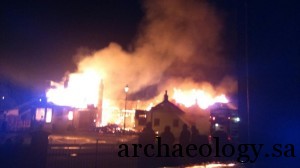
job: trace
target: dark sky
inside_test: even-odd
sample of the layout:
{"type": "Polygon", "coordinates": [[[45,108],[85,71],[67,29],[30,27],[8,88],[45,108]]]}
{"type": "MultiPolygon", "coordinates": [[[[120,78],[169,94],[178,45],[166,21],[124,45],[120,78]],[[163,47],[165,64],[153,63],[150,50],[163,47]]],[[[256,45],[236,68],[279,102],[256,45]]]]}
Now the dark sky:
{"type": "Polygon", "coordinates": [[[41,82],[46,79],[59,80],[67,70],[74,70],[75,65],[72,58],[76,53],[79,48],[84,47],[91,49],[99,49],[108,45],[108,43],[114,41],[122,45],[126,48],[135,37],[139,23],[143,15],[140,2],[135,0],[123,1],[109,0],[94,2],[79,1],[65,2],[24,1],[2,2],[1,7],[1,44],[0,48],[1,62],[1,73],[8,74],[13,76],[22,82],[27,81],[26,78],[30,78],[35,82],[41,82]]]}
{"type": "MultiPolygon", "coordinates": [[[[60,81],[66,71],[74,71],[76,67],[74,61],[74,57],[80,48],[86,48],[94,50],[98,50],[104,48],[111,42],[116,42],[121,45],[125,50],[130,49],[132,42],[134,42],[139,33],[141,22],[144,16],[143,0],[104,0],[95,2],[79,1],[66,2],[54,1],[15,1],[1,2],[0,9],[1,13],[0,18],[1,22],[0,61],[0,75],[3,75],[23,85],[30,86],[39,91],[43,90],[48,80],[60,81]]],[[[235,8],[234,4],[235,0],[231,0],[227,3],[216,0],[212,0],[211,4],[215,5],[219,10],[228,14],[226,21],[230,21],[225,25],[234,28],[227,34],[223,34],[225,38],[234,39],[231,34],[234,34],[235,25],[234,14],[235,8]]],[[[232,54],[233,58],[236,55],[232,54]]]]}
{"type": "MultiPolygon", "coordinates": [[[[299,2],[295,1],[256,1],[249,2],[248,9],[249,22],[248,23],[248,45],[249,67],[250,128],[250,138],[252,142],[263,143],[267,146],[278,143],[285,144],[291,143],[295,146],[295,150],[298,157],[300,153],[299,134],[300,124],[299,119],[300,115],[299,111],[300,95],[300,50],[299,27],[300,23],[299,2]]],[[[281,157],[279,158],[261,158],[257,167],[296,167],[300,166],[297,158],[289,158],[281,157]]]]}
{"type": "MultiPolygon", "coordinates": [[[[144,14],[142,8],[142,1],[136,0],[103,0],[98,2],[76,1],[66,3],[60,2],[22,1],[1,2],[0,9],[1,13],[0,17],[1,23],[0,53],[1,57],[1,74],[6,73],[13,74],[17,76],[28,76],[27,78],[44,76],[43,79],[59,79],[66,70],[73,70],[74,66],[72,58],[80,47],[86,47],[92,49],[99,49],[105,47],[109,42],[114,41],[120,44],[126,49],[134,39],[137,34],[139,24],[144,14]],[[20,75],[14,73],[20,73],[20,75]]],[[[299,13],[297,10],[297,3],[276,1],[269,2],[259,2],[251,1],[248,5],[248,41],[248,54],[252,57],[260,57],[261,63],[266,63],[270,61],[274,64],[293,63],[298,61],[296,55],[299,55],[299,39],[295,37],[299,26],[299,13]],[[286,59],[285,55],[289,55],[288,60],[286,59]]],[[[234,0],[228,2],[215,0],[214,2],[221,8],[225,8],[234,13],[235,7],[228,6],[233,4],[234,0]]],[[[285,71],[278,72],[283,75],[285,71]]],[[[290,70],[294,66],[285,69],[290,70]]],[[[230,20],[234,22],[234,18],[230,20]]]]}

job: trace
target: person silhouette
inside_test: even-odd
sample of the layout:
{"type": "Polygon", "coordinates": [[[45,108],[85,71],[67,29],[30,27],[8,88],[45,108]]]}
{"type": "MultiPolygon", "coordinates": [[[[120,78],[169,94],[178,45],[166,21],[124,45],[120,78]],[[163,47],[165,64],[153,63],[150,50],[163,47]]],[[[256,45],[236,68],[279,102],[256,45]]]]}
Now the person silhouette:
{"type": "MultiPolygon", "coordinates": [[[[191,133],[188,129],[188,128],[187,124],[185,124],[182,126],[182,130],[180,134],[179,141],[179,142],[183,148],[183,149],[187,149],[186,148],[190,141],[191,133]]],[[[188,158],[186,154],[186,150],[183,150],[183,155],[185,156],[181,159],[180,160],[181,165],[183,165],[187,163],[188,163],[188,158]]]]}
{"type": "Polygon", "coordinates": [[[147,123],[145,127],[141,133],[139,137],[139,143],[144,145],[149,144],[153,144],[155,143],[155,139],[156,135],[153,129],[152,130],[152,125],[151,123],[147,123]]]}
{"type": "MultiPolygon", "coordinates": [[[[140,145],[141,144],[144,148],[144,146],[149,145],[149,144],[154,146],[155,144],[155,139],[156,135],[153,129],[152,128],[152,123],[148,122],[145,127],[141,133],[138,140],[140,145]]],[[[138,159],[137,167],[139,168],[156,167],[152,165],[156,165],[156,160],[152,158],[145,156],[145,153],[141,152],[140,151],[138,155],[141,156],[138,159]]]]}
{"type": "MultiPolygon", "coordinates": [[[[201,140],[200,136],[199,131],[194,124],[191,128],[191,138],[190,143],[197,146],[201,145],[200,142],[201,144],[201,140]]],[[[200,157],[193,157],[195,158],[190,158],[190,162],[195,163],[201,162],[200,161],[200,157]]]]}
{"type": "Polygon", "coordinates": [[[191,128],[191,133],[192,131],[191,136],[191,142],[192,144],[196,144],[197,145],[199,143],[200,139],[200,135],[198,130],[194,124],[191,128]]]}
{"type": "Polygon", "coordinates": [[[162,158],[161,163],[162,165],[159,166],[175,166],[176,162],[176,159],[171,157],[170,156],[170,151],[171,151],[173,146],[172,146],[175,141],[175,138],[171,130],[170,126],[166,126],[163,133],[161,135],[161,139],[162,145],[166,146],[166,150],[163,151],[164,156],[168,156],[162,158]]]}
{"type": "Polygon", "coordinates": [[[189,143],[191,134],[189,130],[188,129],[187,123],[186,125],[185,123],[182,127],[182,131],[181,131],[179,139],[179,143],[185,148],[189,143]]]}
{"type": "Polygon", "coordinates": [[[170,126],[166,126],[163,133],[161,135],[161,139],[162,143],[166,144],[171,147],[174,142],[175,142],[175,138],[172,132],[171,131],[171,130],[170,126]]]}

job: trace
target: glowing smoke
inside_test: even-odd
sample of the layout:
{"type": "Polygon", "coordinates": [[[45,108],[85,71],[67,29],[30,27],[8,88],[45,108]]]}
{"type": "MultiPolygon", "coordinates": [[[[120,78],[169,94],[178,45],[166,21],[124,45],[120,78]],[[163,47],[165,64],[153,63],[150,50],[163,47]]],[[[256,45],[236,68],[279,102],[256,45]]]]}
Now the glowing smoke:
{"type": "MultiPolygon", "coordinates": [[[[222,32],[222,20],[213,6],[205,1],[185,0],[164,1],[158,0],[149,0],[144,2],[144,7],[146,15],[140,26],[140,31],[131,51],[124,50],[119,44],[112,42],[106,48],[96,51],[91,51],[86,54],[79,55],[77,73],[85,74],[91,72],[103,80],[105,85],[104,98],[116,102],[120,100],[124,102],[124,88],[127,83],[130,88],[130,94],[142,92],[150,86],[157,86],[155,92],[160,93],[164,90],[168,89],[170,94],[174,91],[173,88],[186,89],[203,89],[213,97],[223,94],[232,93],[236,91],[236,81],[229,77],[225,77],[228,66],[228,60],[224,59],[223,55],[221,34],[222,32]],[[214,81],[214,85],[207,81],[214,81]],[[215,87],[216,82],[219,86],[215,87]]],[[[120,104],[111,102],[115,106],[120,107],[120,104]]],[[[99,86],[98,79],[94,86],[99,86]]],[[[86,88],[81,88],[76,90],[83,90],[86,88]]],[[[99,88],[95,88],[96,93],[99,88]]],[[[141,95],[140,99],[144,99],[141,95]]]]}
{"type": "MultiPolygon", "coordinates": [[[[146,16],[142,23],[139,35],[134,45],[133,51],[129,52],[124,50],[116,43],[110,43],[107,47],[82,58],[78,64],[78,71],[83,72],[89,69],[95,70],[104,79],[104,83],[109,85],[105,91],[105,97],[109,97],[115,99],[123,99],[123,89],[126,84],[129,84],[131,93],[136,92],[150,85],[154,85],[159,84],[161,89],[172,89],[163,84],[168,80],[176,79],[180,78],[184,79],[188,78],[197,83],[207,80],[210,81],[220,76],[224,77],[227,64],[226,60],[222,56],[222,45],[221,40],[222,22],[215,9],[204,1],[179,1],[158,1],[146,1],[144,7],[146,11],[146,16]],[[224,73],[219,75],[220,71],[224,73]]],[[[235,83],[233,80],[233,85],[229,84],[231,91],[235,92],[235,83]]],[[[224,91],[228,89],[218,89],[224,91]]]]}

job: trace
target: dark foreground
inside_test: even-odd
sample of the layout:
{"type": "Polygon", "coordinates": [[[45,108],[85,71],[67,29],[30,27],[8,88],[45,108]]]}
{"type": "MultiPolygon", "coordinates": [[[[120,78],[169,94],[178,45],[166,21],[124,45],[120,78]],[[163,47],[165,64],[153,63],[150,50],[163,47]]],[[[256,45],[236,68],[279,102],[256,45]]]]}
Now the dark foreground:
{"type": "MultiPolygon", "coordinates": [[[[0,168],[33,168],[35,167],[40,168],[44,167],[49,168],[82,168],[123,167],[158,167],[169,166],[173,167],[180,166],[184,167],[187,166],[198,165],[204,162],[209,162],[209,160],[186,159],[170,158],[155,158],[155,159],[139,157],[140,158],[135,157],[123,158],[117,155],[119,149],[117,144],[49,144],[47,154],[44,160],[42,154],[38,156],[34,154],[30,146],[26,146],[2,145],[0,151],[1,149],[0,168]]],[[[227,167],[236,167],[231,164],[227,167]]]]}
{"type": "MultiPolygon", "coordinates": [[[[98,168],[107,167],[111,168],[128,167],[163,167],[167,166],[172,167],[185,167],[197,165],[202,165],[209,162],[215,162],[217,161],[210,158],[167,158],[163,157],[159,158],[154,158],[142,157],[144,155],[139,155],[140,157],[118,157],[119,148],[119,144],[126,143],[130,144],[135,143],[137,139],[136,136],[130,135],[87,135],[85,136],[53,135],[48,136],[49,144],[40,144],[36,142],[32,145],[23,141],[23,143],[18,143],[18,139],[13,140],[12,142],[8,141],[0,145],[0,168],[98,168]]],[[[230,164],[231,165],[217,166],[218,167],[241,167],[236,165],[230,164]]],[[[221,162],[225,162],[230,163],[230,161],[221,160],[221,162]]],[[[133,153],[133,150],[128,152],[133,153]]]]}

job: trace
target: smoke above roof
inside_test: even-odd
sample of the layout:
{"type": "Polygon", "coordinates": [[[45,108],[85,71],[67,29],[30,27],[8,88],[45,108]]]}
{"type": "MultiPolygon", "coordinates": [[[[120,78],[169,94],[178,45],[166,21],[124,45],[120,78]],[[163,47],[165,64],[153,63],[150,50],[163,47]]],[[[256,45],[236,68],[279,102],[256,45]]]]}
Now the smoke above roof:
{"type": "Polygon", "coordinates": [[[154,93],[150,95],[152,96],[172,87],[178,87],[184,84],[199,88],[204,87],[209,88],[215,92],[219,91],[233,93],[237,88],[237,84],[234,78],[227,76],[226,71],[230,65],[228,60],[225,59],[224,55],[222,35],[223,27],[223,22],[216,9],[206,1],[186,0],[165,1],[157,0],[149,0],[144,2],[145,17],[140,25],[140,29],[130,51],[123,49],[117,42],[112,42],[105,48],[95,51],[91,51],[83,53],[79,52],[76,57],[78,67],[77,72],[85,72],[91,70],[96,71],[104,81],[104,85],[110,85],[105,87],[105,95],[117,99],[123,95],[123,89],[126,84],[129,85],[131,93],[144,93],[151,86],[155,86],[154,93]]]}

